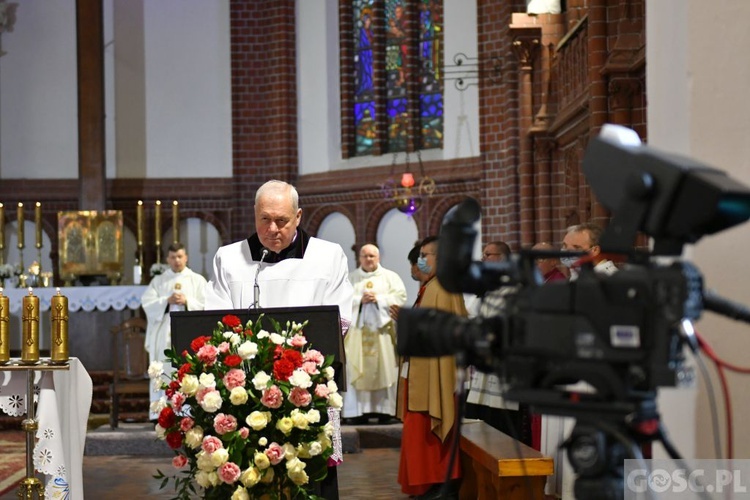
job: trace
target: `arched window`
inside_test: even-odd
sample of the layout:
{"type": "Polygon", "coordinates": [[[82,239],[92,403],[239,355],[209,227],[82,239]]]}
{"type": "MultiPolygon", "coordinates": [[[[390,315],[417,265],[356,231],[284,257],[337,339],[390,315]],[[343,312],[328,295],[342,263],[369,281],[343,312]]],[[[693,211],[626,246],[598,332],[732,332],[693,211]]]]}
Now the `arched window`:
{"type": "Polygon", "coordinates": [[[442,78],[443,56],[442,44],[443,36],[442,0],[355,0],[341,2],[342,129],[344,157],[372,155],[443,147],[443,83],[442,78]]]}

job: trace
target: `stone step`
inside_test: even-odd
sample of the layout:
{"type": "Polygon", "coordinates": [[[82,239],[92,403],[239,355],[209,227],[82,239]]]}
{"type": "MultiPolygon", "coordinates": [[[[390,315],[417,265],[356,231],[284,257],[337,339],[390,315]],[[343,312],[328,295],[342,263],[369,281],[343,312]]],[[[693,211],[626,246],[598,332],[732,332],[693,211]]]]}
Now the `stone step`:
{"type": "MultiPolygon", "coordinates": [[[[119,455],[159,456],[174,456],[173,451],[162,441],[156,439],[154,425],[150,423],[127,423],[121,422],[116,430],[110,429],[109,425],[103,425],[88,432],[85,447],[84,454],[90,456],[119,455]]],[[[353,426],[345,425],[341,427],[342,439],[342,448],[345,453],[358,453],[365,448],[392,448],[400,446],[402,423],[386,425],[371,425],[353,426]]]]}

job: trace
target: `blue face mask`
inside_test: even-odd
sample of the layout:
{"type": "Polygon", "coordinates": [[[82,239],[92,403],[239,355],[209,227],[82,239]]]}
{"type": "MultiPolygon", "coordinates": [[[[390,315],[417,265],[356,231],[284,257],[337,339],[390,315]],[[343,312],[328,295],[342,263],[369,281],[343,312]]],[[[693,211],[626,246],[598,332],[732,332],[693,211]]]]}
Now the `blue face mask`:
{"type": "Polygon", "coordinates": [[[431,274],[432,270],[431,266],[428,265],[426,257],[419,257],[417,261],[417,266],[419,270],[423,273],[427,274],[431,274]]]}
{"type": "Polygon", "coordinates": [[[561,259],[560,257],[560,262],[565,266],[569,268],[573,267],[573,266],[579,259],[579,257],[562,257],[561,259]]]}

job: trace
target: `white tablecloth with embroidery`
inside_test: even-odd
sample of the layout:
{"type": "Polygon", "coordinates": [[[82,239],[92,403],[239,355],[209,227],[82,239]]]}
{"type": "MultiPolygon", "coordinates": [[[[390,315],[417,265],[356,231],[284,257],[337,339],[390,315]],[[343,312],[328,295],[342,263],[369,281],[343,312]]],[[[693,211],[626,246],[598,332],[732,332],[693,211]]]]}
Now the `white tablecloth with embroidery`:
{"type": "MultiPolygon", "coordinates": [[[[103,311],[114,309],[120,311],[126,308],[131,309],[138,309],[141,304],[141,298],[147,287],[143,286],[92,286],[88,287],[60,287],[61,294],[68,298],[69,311],[74,312],[81,310],[88,312],[96,310],[103,311]]],[[[21,309],[23,296],[28,295],[28,289],[14,288],[7,288],[2,292],[9,297],[11,313],[16,313],[21,309]]],[[[56,289],[51,287],[33,288],[33,294],[39,297],[41,311],[49,310],[52,296],[56,294],[56,289]]]]}
{"type": "MultiPolygon", "coordinates": [[[[38,402],[36,415],[39,423],[34,454],[34,464],[36,469],[48,476],[44,496],[49,499],[59,499],[63,498],[84,499],[82,465],[88,418],[92,397],[92,381],[85,369],[77,358],[70,358],[70,370],[35,371],[35,398],[38,402]]],[[[0,410],[11,416],[24,416],[26,411],[26,371],[2,371],[0,375],[0,410]]]]}

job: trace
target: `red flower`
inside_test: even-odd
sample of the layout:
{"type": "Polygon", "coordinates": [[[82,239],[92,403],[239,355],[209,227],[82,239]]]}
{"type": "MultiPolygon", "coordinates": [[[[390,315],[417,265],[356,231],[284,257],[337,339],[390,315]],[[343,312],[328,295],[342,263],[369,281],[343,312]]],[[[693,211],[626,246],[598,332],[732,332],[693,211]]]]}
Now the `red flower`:
{"type": "Polygon", "coordinates": [[[253,334],[253,330],[250,328],[248,328],[244,330],[245,337],[246,336],[252,336],[253,334]]]}
{"type": "Polygon", "coordinates": [[[176,380],[172,380],[165,391],[167,398],[171,398],[174,394],[179,388],[180,387],[180,383],[176,380]]]}
{"type": "Polygon", "coordinates": [[[194,339],[191,343],[191,349],[195,352],[196,352],[202,347],[206,344],[205,343],[211,339],[211,336],[202,336],[194,339]]]}
{"type": "Polygon", "coordinates": [[[189,363],[185,363],[179,368],[177,376],[177,380],[181,382],[184,376],[185,375],[189,373],[192,367],[189,363]]]}
{"type": "Polygon", "coordinates": [[[167,429],[174,425],[176,418],[175,414],[171,406],[167,406],[161,410],[158,419],[158,423],[162,428],[167,429]]]}
{"type": "Polygon", "coordinates": [[[277,345],[274,350],[274,359],[281,359],[284,352],[284,350],[283,346],[279,345],[277,345]]]}
{"type": "Polygon", "coordinates": [[[233,315],[227,315],[222,318],[222,323],[223,323],[228,327],[232,329],[241,325],[241,321],[240,320],[237,316],[233,315]]]}
{"type": "Polygon", "coordinates": [[[295,368],[293,363],[285,359],[281,359],[274,362],[273,372],[276,379],[283,381],[287,381],[293,372],[295,368]]]}
{"type": "Polygon", "coordinates": [[[226,356],[224,360],[224,364],[227,366],[232,367],[237,366],[242,363],[242,359],[239,355],[233,354],[229,354],[231,355],[226,356]]]}
{"type": "Polygon", "coordinates": [[[166,441],[170,448],[175,449],[179,449],[182,445],[183,437],[182,433],[178,431],[167,433],[166,437],[166,441]]]}
{"type": "Polygon", "coordinates": [[[298,350],[288,349],[283,352],[282,359],[286,360],[292,363],[296,369],[302,366],[303,360],[302,354],[298,350]]]}

